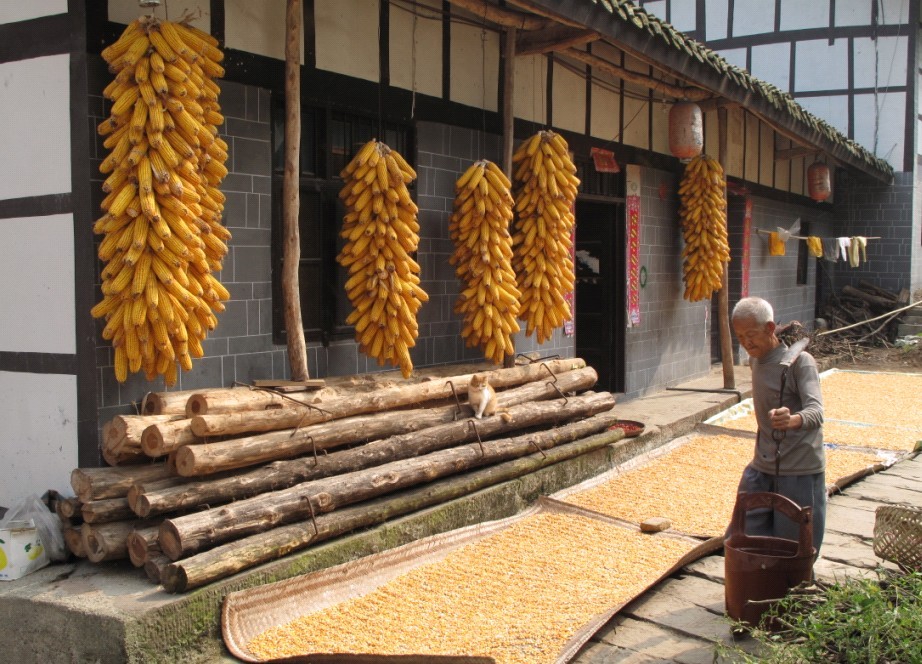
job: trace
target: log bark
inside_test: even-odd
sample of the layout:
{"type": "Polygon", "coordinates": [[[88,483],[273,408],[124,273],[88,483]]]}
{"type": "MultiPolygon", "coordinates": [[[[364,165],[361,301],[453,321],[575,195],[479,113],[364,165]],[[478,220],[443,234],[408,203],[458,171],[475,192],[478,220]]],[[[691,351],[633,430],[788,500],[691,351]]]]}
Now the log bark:
{"type": "Polygon", "coordinates": [[[83,502],[112,498],[125,497],[133,484],[137,482],[150,481],[167,478],[170,474],[165,464],[149,464],[123,468],[77,468],[72,471],[70,479],[71,485],[78,499],[83,502]]]}
{"type": "Polygon", "coordinates": [[[191,420],[186,418],[152,424],[144,429],[139,442],[141,451],[149,457],[154,458],[164,456],[184,445],[202,443],[202,439],[194,434],[191,429],[191,420]]]}
{"type": "Polygon", "coordinates": [[[127,498],[121,497],[87,502],[82,505],[81,512],[83,519],[85,523],[95,524],[126,520],[136,518],[135,514],[130,507],[127,498]]]}
{"type": "Polygon", "coordinates": [[[69,520],[82,518],[81,510],[82,502],[77,498],[68,498],[57,501],[55,508],[59,518],[69,520]]]}
{"type": "Polygon", "coordinates": [[[476,440],[477,432],[483,438],[533,426],[545,426],[610,410],[614,405],[614,398],[608,392],[571,398],[566,404],[561,401],[531,403],[509,408],[512,422],[507,423],[500,416],[477,422],[475,431],[468,420],[431,427],[420,432],[395,436],[356,448],[314,458],[306,457],[289,461],[279,461],[246,473],[232,475],[220,480],[204,481],[141,494],[133,505],[136,515],[144,517],[173,512],[206,504],[212,506],[290,487],[299,483],[363,469],[392,461],[425,454],[465,442],[476,440]]]}
{"type": "Polygon", "coordinates": [[[113,452],[104,444],[101,449],[101,455],[104,461],[111,467],[118,467],[136,465],[142,465],[147,463],[151,460],[139,450],[135,452],[131,451],[121,452],[113,452]]]}
{"type": "Polygon", "coordinates": [[[143,496],[177,487],[182,487],[189,484],[191,480],[180,477],[171,477],[160,480],[135,483],[129,490],[126,497],[130,508],[137,516],[147,516],[138,512],[143,496]]]}
{"type": "MultiPolygon", "coordinates": [[[[260,432],[299,427],[349,416],[398,408],[451,397],[453,392],[459,396],[466,393],[471,374],[388,388],[380,389],[370,393],[346,395],[323,405],[322,410],[317,408],[287,408],[255,412],[231,413],[198,416],[192,419],[192,431],[200,436],[231,435],[252,432],[260,432]]],[[[563,373],[585,367],[585,362],[580,359],[550,361],[508,369],[499,369],[488,373],[491,385],[498,389],[539,380],[544,376],[551,380],[551,372],[559,378],[563,373]]]]}
{"type": "Polygon", "coordinates": [[[160,528],[159,538],[161,549],[172,561],[227,541],[308,517],[333,511],[338,508],[475,468],[505,461],[554,446],[562,440],[572,440],[596,433],[614,423],[618,419],[609,412],[547,431],[465,445],[375,467],[300,484],[290,488],[235,502],[229,505],[164,521],[160,528]]]}
{"type": "Polygon", "coordinates": [[[849,285],[845,285],[842,290],[843,293],[878,307],[885,310],[891,309],[895,303],[893,300],[868,293],[862,290],[849,285]]]}
{"type": "Polygon", "coordinates": [[[198,391],[192,390],[185,391],[161,392],[150,392],[145,395],[142,405],[142,411],[144,415],[184,415],[186,412],[186,404],[189,397],[198,391]]]}
{"type": "Polygon", "coordinates": [[[112,437],[120,439],[118,446],[113,446],[112,451],[118,453],[129,451],[137,453],[142,451],[142,434],[149,426],[161,424],[181,419],[181,415],[118,415],[110,420],[112,437]]]}
{"type": "Polygon", "coordinates": [[[151,525],[141,520],[130,520],[99,524],[84,523],[81,527],[81,539],[89,560],[95,563],[128,558],[127,537],[135,528],[151,525]]]}
{"type": "Polygon", "coordinates": [[[126,544],[129,558],[135,567],[144,567],[152,555],[161,553],[158,541],[159,524],[134,530],[127,535],[126,544]]]}
{"type": "MultiPolygon", "coordinates": [[[[177,471],[181,476],[194,477],[280,459],[290,458],[339,446],[415,431],[457,419],[458,411],[456,405],[439,408],[417,409],[404,411],[396,410],[370,415],[353,416],[308,426],[295,430],[286,430],[202,445],[187,446],[177,450],[177,471]]],[[[591,388],[597,380],[597,374],[592,367],[561,373],[553,385],[548,382],[532,382],[497,394],[497,405],[504,407],[558,396],[559,392],[578,392],[591,388]]],[[[460,415],[467,418],[473,413],[465,403],[460,415]]]]}
{"type": "Polygon", "coordinates": [[[186,416],[190,418],[199,415],[238,412],[276,408],[298,407],[299,404],[310,404],[319,403],[337,392],[327,389],[283,394],[268,388],[258,388],[238,387],[234,388],[201,391],[191,395],[187,401],[186,416]]]}
{"type": "MultiPolygon", "coordinates": [[[[344,508],[328,514],[246,537],[167,565],[161,576],[161,582],[167,592],[184,592],[232,575],[251,567],[277,559],[325,540],[362,528],[366,528],[400,516],[455,499],[496,484],[514,479],[617,442],[623,438],[623,430],[617,429],[585,437],[568,443],[562,440],[552,449],[447,479],[391,496],[344,508]]],[[[592,418],[614,418],[613,413],[605,413],[592,418]]]]}
{"type": "Polygon", "coordinates": [[[153,584],[161,584],[162,573],[165,567],[172,561],[161,553],[156,553],[149,556],[143,567],[147,577],[153,584]]]}
{"type": "Polygon", "coordinates": [[[86,558],[87,554],[81,536],[81,527],[67,527],[63,529],[63,533],[65,544],[70,552],[75,556],[81,558],[86,558]]]}
{"type": "Polygon", "coordinates": [[[301,41],[302,8],[301,0],[287,0],[285,30],[285,96],[284,163],[282,211],[283,225],[283,259],[281,279],[283,308],[291,379],[300,381],[309,379],[306,346],[303,327],[299,278],[300,256],[300,238],[299,217],[301,117],[300,95],[301,41]]]}

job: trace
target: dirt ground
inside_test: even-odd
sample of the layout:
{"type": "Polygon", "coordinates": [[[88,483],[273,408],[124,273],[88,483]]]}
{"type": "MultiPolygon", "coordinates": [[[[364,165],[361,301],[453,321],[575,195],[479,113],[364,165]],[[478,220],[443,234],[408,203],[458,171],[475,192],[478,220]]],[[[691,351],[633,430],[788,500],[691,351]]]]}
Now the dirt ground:
{"type": "Polygon", "coordinates": [[[838,368],[843,369],[916,373],[922,373],[922,341],[912,346],[887,348],[879,347],[853,347],[846,352],[839,354],[838,368]]]}

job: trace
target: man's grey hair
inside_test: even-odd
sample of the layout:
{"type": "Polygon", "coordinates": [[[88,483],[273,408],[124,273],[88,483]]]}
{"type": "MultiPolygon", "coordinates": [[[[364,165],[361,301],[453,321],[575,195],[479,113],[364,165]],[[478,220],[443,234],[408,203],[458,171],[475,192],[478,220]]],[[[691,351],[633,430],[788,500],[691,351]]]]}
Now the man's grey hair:
{"type": "Polygon", "coordinates": [[[765,300],[758,297],[748,297],[740,300],[735,306],[732,313],[731,320],[752,320],[758,324],[763,325],[774,321],[773,307],[765,300]]]}

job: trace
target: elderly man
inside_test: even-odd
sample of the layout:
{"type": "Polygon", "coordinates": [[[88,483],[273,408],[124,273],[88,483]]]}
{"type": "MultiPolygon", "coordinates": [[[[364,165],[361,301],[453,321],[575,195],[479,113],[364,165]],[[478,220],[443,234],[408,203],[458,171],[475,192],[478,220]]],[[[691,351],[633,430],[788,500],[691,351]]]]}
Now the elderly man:
{"type": "MultiPolygon", "coordinates": [[[[791,364],[787,346],[775,334],[776,326],[771,305],[761,298],[749,297],[738,301],[730,320],[736,336],[751,358],[753,402],[758,428],[754,457],[745,470],[739,485],[739,491],[752,492],[771,491],[785,496],[801,506],[812,508],[814,545],[818,554],[824,535],[826,502],[825,461],[822,432],[823,410],[817,366],[813,356],[803,351],[791,364]]],[[[798,526],[779,513],[765,510],[751,512],[747,517],[747,534],[798,540],[798,526]]]]}

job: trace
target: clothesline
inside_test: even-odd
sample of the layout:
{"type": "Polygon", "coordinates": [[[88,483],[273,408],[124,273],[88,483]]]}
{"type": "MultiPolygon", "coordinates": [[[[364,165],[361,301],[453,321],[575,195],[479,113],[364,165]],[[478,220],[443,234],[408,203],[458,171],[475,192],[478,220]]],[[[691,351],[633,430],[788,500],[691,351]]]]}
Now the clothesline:
{"type": "MultiPolygon", "coordinates": [[[[773,231],[762,229],[753,229],[753,232],[766,235],[770,235],[772,233],[778,231],[773,231]]],[[[807,236],[790,235],[789,237],[792,239],[797,239],[804,240],[808,239],[807,236]]],[[[866,240],[870,240],[883,239],[879,236],[873,236],[871,237],[865,237],[866,240]]]]}

